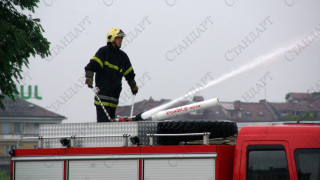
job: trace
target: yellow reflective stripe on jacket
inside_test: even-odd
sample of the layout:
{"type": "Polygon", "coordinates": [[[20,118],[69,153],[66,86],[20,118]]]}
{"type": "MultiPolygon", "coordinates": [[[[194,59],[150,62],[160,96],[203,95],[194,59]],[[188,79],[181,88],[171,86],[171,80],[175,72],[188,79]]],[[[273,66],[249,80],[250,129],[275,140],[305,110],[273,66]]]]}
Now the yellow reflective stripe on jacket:
{"type": "Polygon", "coordinates": [[[97,57],[95,57],[95,56],[90,59],[94,60],[100,64],[101,68],[103,68],[103,64],[101,60],[97,57]]]}
{"type": "Polygon", "coordinates": [[[105,61],[104,64],[110,68],[117,70],[119,70],[119,67],[116,65],[114,65],[110,63],[107,61],[105,61]]]}
{"type": "MultiPolygon", "coordinates": [[[[102,102],[103,105],[106,106],[114,108],[118,107],[117,106],[117,104],[106,102],[102,102]]],[[[95,100],[94,103],[96,105],[100,105],[100,102],[95,100]]]]}
{"type": "Polygon", "coordinates": [[[128,71],[127,69],[123,74],[125,76],[133,70],[133,69],[132,65],[129,69],[128,67],[128,71]]]}
{"type": "MultiPolygon", "coordinates": [[[[112,64],[107,61],[106,61],[103,63],[99,58],[94,56],[94,57],[91,58],[91,59],[96,61],[97,62],[98,62],[102,69],[104,64],[105,65],[112,69],[114,69],[120,72],[121,74],[123,71],[123,69],[121,69],[116,65],[112,64]]],[[[128,71],[127,69],[123,74],[125,76],[133,70],[132,65],[129,69],[128,67],[128,71]]]]}

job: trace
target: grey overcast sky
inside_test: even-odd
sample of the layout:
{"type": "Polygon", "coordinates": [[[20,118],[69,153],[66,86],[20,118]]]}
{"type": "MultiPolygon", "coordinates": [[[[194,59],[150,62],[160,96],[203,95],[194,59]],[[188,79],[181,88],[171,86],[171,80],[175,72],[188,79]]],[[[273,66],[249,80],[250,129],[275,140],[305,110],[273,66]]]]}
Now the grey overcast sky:
{"type": "MultiPolygon", "coordinates": [[[[92,91],[84,85],[84,67],[99,48],[106,44],[106,33],[113,27],[120,27],[127,35],[123,42],[123,50],[128,54],[136,74],[136,80],[141,89],[135,99],[136,102],[151,98],[157,100],[178,98],[189,92],[194,92],[208,99],[217,97],[222,101],[231,102],[237,100],[245,102],[256,102],[262,99],[273,102],[284,102],[286,93],[293,92],[311,92],[320,91],[320,50],[320,0],[221,0],[217,1],[207,0],[196,1],[188,0],[159,0],[155,1],[145,0],[97,0],[93,1],[73,0],[41,0],[34,16],[41,19],[41,23],[45,31],[44,35],[51,43],[51,56],[45,59],[38,57],[30,58],[30,68],[24,68],[24,79],[20,84],[26,86],[38,87],[38,94],[43,99],[32,98],[28,100],[47,109],[67,117],[67,122],[96,122],[96,117],[92,91]]],[[[129,86],[123,80],[123,88],[120,100],[120,105],[130,105],[132,101],[129,86]]]]}

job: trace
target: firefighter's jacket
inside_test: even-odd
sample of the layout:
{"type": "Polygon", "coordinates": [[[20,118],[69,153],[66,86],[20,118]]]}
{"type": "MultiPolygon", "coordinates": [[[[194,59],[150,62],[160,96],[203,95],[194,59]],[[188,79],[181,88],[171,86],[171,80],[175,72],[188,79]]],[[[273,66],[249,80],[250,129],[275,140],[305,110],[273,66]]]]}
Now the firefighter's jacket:
{"type": "MultiPolygon", "coordinates": [[[[118,104],[120,93],[122,89],[122,77],[124,76],[127,81],[133,80],[135,76],[131,63],[126,53],[119,49],[112,46],[113,45],[107,45],[100,48],[96,53],[94,57],[92,57],[90,61],[85,68],[86,72],[87,70],[95,72],[95,85],[100,89],[98,95],[102,102],[104,106],[116,108],[118,104]]],[[[95,105],[100,105],[99,101],[95,97],[95,105]]]]}

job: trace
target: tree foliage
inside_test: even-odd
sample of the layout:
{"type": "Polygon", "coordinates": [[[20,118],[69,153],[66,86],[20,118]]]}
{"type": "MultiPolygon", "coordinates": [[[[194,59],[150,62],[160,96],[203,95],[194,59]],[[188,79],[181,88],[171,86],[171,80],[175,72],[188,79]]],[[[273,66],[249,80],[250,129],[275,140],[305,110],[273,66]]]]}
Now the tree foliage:
{"type": "Polygon", "coordinates": [[[34,56],[39,55],[43,58],[50,55],[49,47],[50,43],[43,37],[42,33],[44,32],[39,19],[33,19],[32,16],[39,0],[0,0],[0,108],[4,108],[3,100],[6,96],[14,99],[14,94],[18,94],[16,83],[17,82],[22,79],[22,68],[24,64],[27,68],[29,63],[28,59],[31,55],[34,56]]]}
{"type": "Polygon", "coordinates": [[[298,121],[303,120],[308,121],[312,121],[317,119],[317,113],[308,111],[298,116],[285,116],[282,118],[283,120],[294,121],[298,121]]]}
{"type": "Polygon", "coordinates": [[[0,170],[0,179],[3,180],[8,180],[11,178],[7,175],[6,171],[0,170]]]}

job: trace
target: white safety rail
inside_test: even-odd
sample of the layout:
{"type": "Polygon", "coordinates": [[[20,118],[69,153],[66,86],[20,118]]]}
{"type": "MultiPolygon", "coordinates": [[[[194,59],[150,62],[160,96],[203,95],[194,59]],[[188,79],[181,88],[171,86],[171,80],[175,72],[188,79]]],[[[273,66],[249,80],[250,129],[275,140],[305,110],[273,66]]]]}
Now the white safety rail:
{"type": "MultiPolygon", "coordinates": [[[[38,147],[40,148],[44,148],[44,141],[47,140],[59,140],[62,146],[61,140],[63,139],[70,142],[70,147],[77,147],[77,144],[80,144],[76,141],[82,140],[81,141],[86,138],[112,138],[116,137],[117,138],[121,138],[122,136],[123,141],[123,145],[121,146],[129,146],[129,138],[132,136],[129,134],[124,134],[122,135],[101,135],[83,136],[79,136],[75,135],[69,136],[55,136],[45,137],[41,136],[37,137],[26,137],[20,138],[17,142],[16,147],[19,148],[19,146],[20,142],[25,141],[34,140],[38,140],[38,147]]],[[[63,146],[67,146],[69,145],[65,145],[63,146]]]]}

